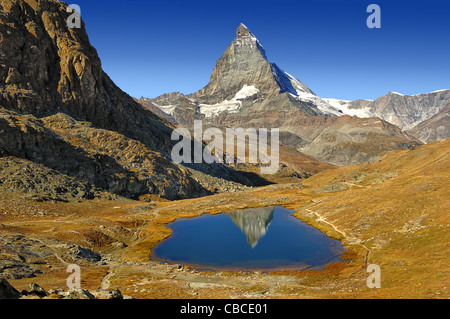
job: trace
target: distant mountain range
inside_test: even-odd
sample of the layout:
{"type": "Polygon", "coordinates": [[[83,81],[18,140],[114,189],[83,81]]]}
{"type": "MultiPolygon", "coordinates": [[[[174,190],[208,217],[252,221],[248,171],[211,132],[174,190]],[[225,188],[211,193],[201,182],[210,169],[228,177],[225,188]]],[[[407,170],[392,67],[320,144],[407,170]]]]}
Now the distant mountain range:
{"type": "Polygon", "coordinates": [[[450,90],[440,90],[434,92],[409,96],[394,92],[389,92],[388,94],[373,101],[369,100],[344,101],[329,99],[324,99],[328,102],[338,111],[348,115],[362,117],[378,117],[391,123],[404,130],[409,130],[430,118],[440,112],[450,101],[450,90]]]}
{"type": "MultiPolygon", "coordinates": [[[[193,118],[204,118],[214,122],[216,117],[225,117],[229,114],[246,114],[250,112],[271,110],[283,112],[292,111],[294,116],[300,115],[314,116],[318,115],[339,116],[355,116],[361,118],[368,118],[377,117],[399,127],[402,130],[410,130],[440,112],[450,101],[450,90],[441,90],[429,93],[409,96],[394,92],[390,92],[386,95],[375,100],[364,100],[348,101],[330,98],[320,98],[302,82],[281,69],[275,64],[268,61],[265,50],[259,41],[243,23],[237,29],[235,39],[217,62],[208,85],[197,92],[186,96],[181,93],[171,93],[152,99],[142,97],[139,102],[153,109],[157,108],[166,114],[162,116],[183,125],[191,123],[193,118]]],[[[435,136],[440,139],[450,137],[443,134],[433,134],[429,132],[428,136],[435,136]]],[[[431,137],[426,142],[434,141],[431,137]]]]}
{"type": "Polygon", "coordinates": [[[241,24],[237,29],[236,37],[216,63],[209,82],[204,88],[193,94],[169,93],[153,99],[143,97],[138,101],[149,109],[159,109],[168,120],[179,125],[190,127],[195,119],[200,119],[212,125],[224,127],[279,127],[283,137],[283,143],[301,153],[331,164],[346,165],[374,162],[389,150],[410,148],[423,142],[433,141],[433,137],[444,139],[446,134],[427,134],[431,137],[420,141],[420,135],[415,136],[415,130],[406,131],[439,113],[450,101],[450,90],[443,90],[421,95],[407,96],[392,92],[374,101],[370,100],[345,101],[336,99],[319,97],[301,81],[284,71],[277,65],[268,61],[265,49],[245,25],[241,24]]]}

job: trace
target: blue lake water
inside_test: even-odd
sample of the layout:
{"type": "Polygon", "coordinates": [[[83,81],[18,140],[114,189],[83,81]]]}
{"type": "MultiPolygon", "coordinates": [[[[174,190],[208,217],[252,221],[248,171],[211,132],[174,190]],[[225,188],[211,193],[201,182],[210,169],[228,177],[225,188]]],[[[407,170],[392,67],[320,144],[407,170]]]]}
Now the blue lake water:
{"type": "Polygon", "coordinates": [[[341,261],[340,257],[345,250],[337,240],[328,237],[318,230],[291,215],[293,212],[281,207],[266,207],[241,210],[215,215],[204,215],[200,217],[189,219],[179,219],[168,225],[173,231],[172,235],[155,247],[151,254],[150,259],[188,265],[198,269],[230,269],[243,271],[248,270],[305,269],[322,269],[326,264],[341,261]]]}

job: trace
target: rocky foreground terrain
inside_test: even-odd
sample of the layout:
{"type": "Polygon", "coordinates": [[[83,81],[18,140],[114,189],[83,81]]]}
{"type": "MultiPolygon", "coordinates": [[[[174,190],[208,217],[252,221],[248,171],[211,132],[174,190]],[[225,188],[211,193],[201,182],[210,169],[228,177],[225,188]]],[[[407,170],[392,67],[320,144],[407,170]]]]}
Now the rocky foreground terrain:
{"type": "Polygon", "coordinates": [[[81,266],[81,288],[104,297],[117,288],[125,296],[139,298],[448,298],[449,274],[448,257],[450,196],[448,187],[450,156],[450,140],[418,147],[413,150],[391,152],[376,163],[330,170],[317,174],[301,183],[273,185],[201,198],[176,201],[159,200],[149,204],[122,198],[114,200],[95,199],[81,202],[37,202],[25,199],[17,192],[1,191],[0,222],[0,277],[4,278],[18,291],[30,291],[30,283],[36,283],[47,292],[60,291],[44,298],[65,298],[69,290],[66,285],[68,263],[81,266]],[[207,272],[191,269],[183,265],[166,265],[148,259],[150,251],[159,242],[169,236],[171,231],[166,224],[178,218],[199,216],[205,213],[218,213],[263,206],[281,205],[295,211],[295,215],[342,242],[347,251],[344,256],[349,262],[328,265],[323,271],[282,271],[245,273],[241,272],[207,272]],[[366,286],[368,264],[380,265],[382,275],[381,288],[372,290],[366,286]]]}

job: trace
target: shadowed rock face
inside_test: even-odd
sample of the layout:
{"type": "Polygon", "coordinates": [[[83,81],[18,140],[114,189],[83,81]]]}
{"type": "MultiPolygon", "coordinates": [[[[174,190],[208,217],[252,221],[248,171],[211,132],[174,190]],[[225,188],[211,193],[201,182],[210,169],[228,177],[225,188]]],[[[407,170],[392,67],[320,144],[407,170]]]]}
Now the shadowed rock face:
{"type": "MultiPolygon", "coordinates": [[[[95,49],[91,46],[83,24],[81,28],[70,29],[67,24],[67,3],[50,0],[43,1],[23,0],[12,1],[0,0],[0,156],[13,156],[44,165],[57,174],[67,176],[59,180],[57,188],[49,185],[50,198],[65,193],[81,194],[82,199],[92,187],[133,199],[145,194],[156,194],[169,199],[183,198],[209,194],[198,183],[190,178],[188,173],[175,165],[167,156],[171,148],[170,136],[173,129],[170,123],[147,110],[118,88],[102,70],[100,60],[95,49]],[[74,179],[82,182],[81,190],[76,189],[74,179]],[[60,182],[72,180],[69,184],[60,182]]],[[[21,170],[23,161],[11,161],[10,170],[21,170]]],[[[8,187],[18,184],[10,180],[8,187]]]]}
{"type": "Polygon", "coordinates": [[[243,210],[239,210],[227,213],[227,214],[232,220],[245,234],[247,238],[247,241],[252,248],[256,246],[261,238],[266,234],[269,227],[273,219],[274,207],[264,207],[262,208],[254,208],[243,210]]]}
{"type": "Polygon", "coordinates": [[[425,143],[429,143],[437,141],[441,141],[447,139],[450,135],[450,102],[438,113],[429,119],[421,123],[412,129],[407,132],[420,140],[425,143]]]}
{"type": "Polygon", "coordinates": [[[32,114],[39,117],[63,112],[79,120],[85,120],[100,128],[117,131],[131,138],[138,139],[151,147],[161,151],[169,149],[170,143],[171,126],[165,121],[143,108],[129,96],[118,88],[101,68],[101,62],[96,51],[91,45],[83,24],[81,28],[68,28],[67,19],[71,13],[67,13],[67,6],[64,2],[49,0],[42,1],[22,0],[17,1],[1,0],[0,49],[0,106],[24,114],[32,114]]]}
{"type": "Polygon", "coordinates": [[[12,286],[9,283],[6,279],[2,278],[0,278],[0,299],[17,299],[20,297],[20,293],[12,286]]]}

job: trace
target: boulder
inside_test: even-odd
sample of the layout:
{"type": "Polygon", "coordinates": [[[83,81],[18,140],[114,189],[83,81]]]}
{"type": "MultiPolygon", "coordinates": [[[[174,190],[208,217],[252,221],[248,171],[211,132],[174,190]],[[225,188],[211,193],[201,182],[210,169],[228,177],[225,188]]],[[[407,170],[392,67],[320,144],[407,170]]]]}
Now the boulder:
{"type": "Polygon", "coordinates": [[[74,288],[70,289],[67,295],[64,299],[96,299],[89,291],[82,289],[77,289],[74,288]]]}
{"type": "Polygon", "coordinates": [[[37,284],[35,283],[30,283],[29,286],[29,290],[28,294],[35,295],[41,298],[43,298],[49,295],[44,289],[37,284]]]}
{"type": "Polygon", "coordinates": [[[15,289],[6,279],[2,278],[0,278],[0,299],[19,299],[21,296],[18,290],[15,289]]]}

